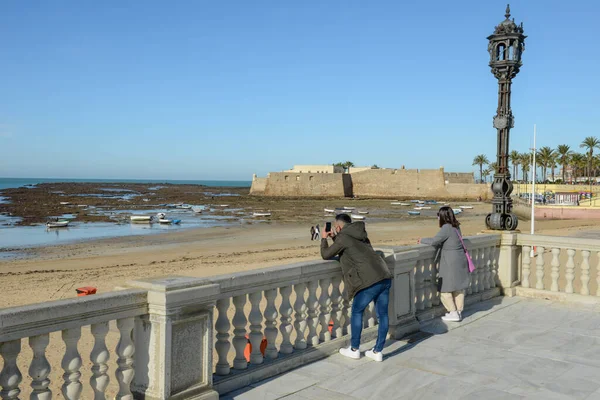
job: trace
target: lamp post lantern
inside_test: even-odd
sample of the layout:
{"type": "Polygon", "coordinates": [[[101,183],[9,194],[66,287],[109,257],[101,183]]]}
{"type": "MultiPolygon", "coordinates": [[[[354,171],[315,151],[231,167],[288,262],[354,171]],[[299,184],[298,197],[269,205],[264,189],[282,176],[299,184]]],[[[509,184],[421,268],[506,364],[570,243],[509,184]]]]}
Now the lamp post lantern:
{"type": "Polygon", "coordinates": [[[493,34],[488,37],[489,42],[488,47],[491,71],[498,81],[498,103],[497,112],[493,119],[493,125],[497,130],[497,167],[491,187],[493,194],[492,204],[493,208],[492,212],[486,216],[486,224],[489,230],[513,230],[517,228],[518,222],[517,216],[512,211],[512,200],[510,196],[513,189],[508,161],[509,157],[509,145],[510,129],[514,127],[514,120],[511,108],[511,89],[512,79],[516,77],[522,64],[521,58],[524,48],[525,37],[522,23],[518,26],[510,16],[510,6],[507,5],[505,17],[506,19],[496,26],[493,34]]]}

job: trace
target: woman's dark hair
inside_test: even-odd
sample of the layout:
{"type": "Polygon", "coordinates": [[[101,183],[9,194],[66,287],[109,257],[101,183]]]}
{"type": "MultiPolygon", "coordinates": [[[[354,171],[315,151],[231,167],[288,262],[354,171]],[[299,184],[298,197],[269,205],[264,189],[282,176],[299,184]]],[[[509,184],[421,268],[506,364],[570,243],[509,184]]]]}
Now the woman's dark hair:
{"type": "Polygon", "coordinates": [[[440,208],[438,212],[439,222],[439,226],[440,228],[446,224],[450,224],[455,228],[459,228],[460,224],[456,218],[454,213],[452,209],[447,206],[445,206],[440,208]]]}

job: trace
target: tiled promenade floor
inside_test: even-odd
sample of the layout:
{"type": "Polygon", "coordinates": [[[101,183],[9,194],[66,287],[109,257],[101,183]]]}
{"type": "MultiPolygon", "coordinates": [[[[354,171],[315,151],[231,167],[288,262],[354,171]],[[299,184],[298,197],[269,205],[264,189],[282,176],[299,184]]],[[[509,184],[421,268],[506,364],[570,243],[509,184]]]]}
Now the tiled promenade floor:
{"type": "Polygon", "coordinates": [[[383,363],[377,363],[363,357],[359,360],[350,360],[337,355],[321,360],[222,397],[222,399],[251,400],[283,399],[290,400],[323,399],[432,399],[436,400],[455,399],[537,399],[542,400],[565,399],[600,399],[600,309],[517,298],[497,298],[467,309],[464,322],[445,324],[438,318],[423,329],[433,335],[415,343],[388,341],[383,363]]]}

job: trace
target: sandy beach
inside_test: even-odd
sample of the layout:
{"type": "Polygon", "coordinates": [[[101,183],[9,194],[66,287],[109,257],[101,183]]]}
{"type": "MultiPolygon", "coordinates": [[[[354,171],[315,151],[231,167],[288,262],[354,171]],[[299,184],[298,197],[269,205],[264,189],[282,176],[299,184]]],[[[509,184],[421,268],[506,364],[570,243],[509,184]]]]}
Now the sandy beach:
{"type": "MultiPolygon", "coordinates": [[[[310,223],[282,223],[266,225],[246,225],[224,228],[193,229],[164,234],[115,238],[65,245],[35,248],[27,259],[0,261],[0,277],[3,287],[0,303],[0,308],[75,297],[75,288],[83,286],[96,286],[99,292],[111,291],[115,287],[135,278],[167,275],[208,276],[290,263],[319,258],[319,242],[311,242],[309,235],[310,223]]],[[[414,244],[418,238],[432,236],[438,231],[435,218],[421,218],[384,222],[368,223],[367,228],[374,245],[397,245],[414,244]]],[[[597,225],[592,221],[539,221],[536,225],[536,233],[552,235],[575,235],[582,231],[597,229],[597,225]]],[[[464,234],[469,236],[479,233],[484,229],[483,216],[490,206],[482,203],[460,217],[464,234]]],[[[523,229],[528,230],[529,222],[521,222],[523,229]]]]}

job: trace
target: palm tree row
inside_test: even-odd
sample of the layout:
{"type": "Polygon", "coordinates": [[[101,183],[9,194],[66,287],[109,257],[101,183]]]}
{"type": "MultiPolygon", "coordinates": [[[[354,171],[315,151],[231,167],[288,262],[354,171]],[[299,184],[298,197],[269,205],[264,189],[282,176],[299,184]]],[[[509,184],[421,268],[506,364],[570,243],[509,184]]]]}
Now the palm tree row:
{"type": "MultiPolygon", "coordinates": [[[[570,166],[571,170],[571,181],[576,183],[579,177],[587,177],[589,182],[600,173],[600,155],[594,155],[594,149],[600,149],[600,140],[595,137],[591,136],[584,139],[579,147],[586,150],[584,153],[577,153],[572,150],[569,145],[564,144],[558,145],[556,149],[546,146],[539,148],[536,154],[536,166],[541,168],[543,180],[546,181],[548,169],[550,170],[551,182],[555,182],[555,174],[556,168],[560,167],[562,171],[562,182],[566,183],[566,171],[570,166]]],[[[521,167],[522,180],[528,181],[528,176],[533,160],[533,153],[529,152],[521,153],[515,150],[510,153],[509,158],[513,168],[512,175],[515,180],[518,180],[519,166],[521,167]]],[[[487,181],[485,178],[495,171],[496,167],[495,163],[490,163],[485,155],[481,154],[475,157],[473,161],[473,165],[479,166],[481,182],[487,181]],[[484,170],[483,166],[489,166],[484,170]]]]}

